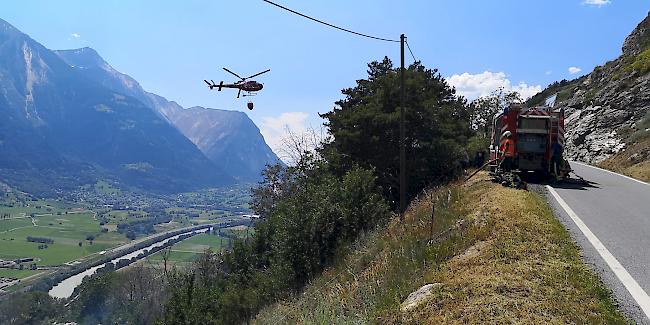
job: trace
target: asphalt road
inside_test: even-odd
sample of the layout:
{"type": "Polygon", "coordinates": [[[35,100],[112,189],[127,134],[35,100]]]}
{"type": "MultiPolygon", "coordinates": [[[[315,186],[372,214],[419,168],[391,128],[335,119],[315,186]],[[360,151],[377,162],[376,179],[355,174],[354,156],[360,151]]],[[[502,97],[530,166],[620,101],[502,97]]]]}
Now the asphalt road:
{"type": "Polygon", "coordinates": [[[575,174],[585,179],[589,184],[566,183],[553,185],[549,192],[548,198],[559,218],[569,230],[576,241],[582,248],[586,261],[597,271],[603,280],[612,290],[623,312],[639,323],[650,324],[650,299],[646,293],[650,293],[650,185],[613,173],[575,162],[570,162],[575,174]],[[555,197],[553,191],[559,198],[555,197]]]}

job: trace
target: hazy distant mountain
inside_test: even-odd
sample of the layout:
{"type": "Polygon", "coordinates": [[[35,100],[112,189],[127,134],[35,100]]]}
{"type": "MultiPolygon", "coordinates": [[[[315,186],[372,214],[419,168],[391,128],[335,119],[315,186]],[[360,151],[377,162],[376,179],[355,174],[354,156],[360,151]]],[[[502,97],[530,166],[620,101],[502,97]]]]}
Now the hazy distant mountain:
{"type": "Polygon", "coordinates": [[[145,91],[136,80],[131,77],[116,70],[111,66],[93,49],[88,47],[68,50],[55,50],[54,52],[79,73],[90,79],[115,92],[136,98],[148,107],[152,108],[157,112],[169,105],[174,106],[178,106],[176,103],[168,101],[164,98],[145,91]]]}
{"type": "MultiPolygon", "coordinates": [[[[87,77],[116,92],[136,98],[149,107],[166,118],[173,124],[188,138],[211,160],[220,168],[237,179],[244,180],[257,180],[265,165],[280,162],[278,158],[266,143],[258,128],[246,114],[241,112],[194,107],[187,109],[158,95],[145,91],[135,79],[114,69],[94,50],[90,48],[56,51],[58,55],[71,66],[87,77]]],[[[201,86],[197,81],[197,87],[201,86]]]]}
{"type": "Polygon", "coordinates": [[[197,147],[159,114],[154,112],[138,98],[127,96],[89,78],[65,62],[56,54],[0,19],[0,120],[0,179],[27,191],[48,192],[61,188],[71,188],[103,178],[108,178],[126,185],[156,191],[183,191],[196,188],[229,184],[233,179],[217,167],[199,151],[197,147]]]}
{"type": "Polygon", "coordinates": [[[193,107],[188,109],[176,108],[164,112],[172,122],[214,162],[235,177],[248,180],[255,180],[260,177],[260,173],[267,164],[273,164],[281,162],[266,143],[258,128],[246,114],[242,112],[212,109],[200,107],[193,107]]]}

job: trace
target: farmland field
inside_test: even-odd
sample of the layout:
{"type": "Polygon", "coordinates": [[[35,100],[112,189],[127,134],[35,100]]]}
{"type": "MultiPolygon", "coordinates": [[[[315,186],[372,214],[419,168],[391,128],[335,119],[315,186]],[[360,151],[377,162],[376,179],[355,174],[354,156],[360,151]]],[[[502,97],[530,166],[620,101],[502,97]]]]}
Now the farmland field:
{"type": "MultiPolygon", "coordinates": [[[[64,197],[54,200],[42,200],[21,192],[10,192],[0,193],[0,260],[16,260],[20,258],[34,258],[22,263],[23,270],[15,269],[0,269],[0,277],[22,278],[24,282],[12,288],[36,281],[58,271],[62,265],[99,258],[99,254],[129,242],[127,235],[132,239],[147,236],[154,232],[159,233],[193,225],[209,223],[232,221],[247,203],[245,195],[225,189],[182,194],[177,197],[146,197],[117,189],[107,182],[97,182],[81,189],[83,199],[74,201],[64,197]],[[35,265],[50,270],[28,270],[35,265]]],[[[208,248],[218,251],[231,245],[229,238],[214,235],[201,234],[176,244],[169,251],[169,262],[188,265],[208,248]]],[[[145,260],[155,264],[161,261],[160,254],[154,254],[145,260]]]]}
{"type": "Polygon", "coordinates": [[[187,251],[192,251],[201,253],[206,249],[210,248],[215,251],[222,249],[222,245],[226,247],[228,239],[216,235],[206,234],[200,234],[175,244],[172,248],[172,250],[187,251]]]}
{"type": "Polygon", "coordinates": [[[39,270],[26,270],[8,269],[0,268],[0,277],[10,278],[23,279],[23,278],[45,271],[39,270]]]}
{"type": "MultiPolygon", "coordinates": [[[[199,234],[173,245],[170,252],[169,261],[176,262],[191,262],[200,254],[209,248],[214,251],[218,251],[225,247],[227,248],[229,239],[217,235],[207,234],[199,234]]],[[[161,253],[156,253],[147,258],[151,262],[162,261],[161,253]]]]}
{"type": "Polygon", "coordinates": [[[122,235],[113,232],[103,233],[98,221],[94,219],[92,213],[77,213],[37,217],[34,217],[35,227],[30,218],[0,220],[0,259],[14,259],[22,257],[35,257],[37,265],[60,265],[100,251],[105,250],[128,240],[122,235]],[[27,236],[47,238],[53,240],[54,244],[47,244],[47,248],[43,249],[38,248],[41,244],[27,241],[27,236]],[[96,237],[92,242],[86,240],[88,235],[96,237]]]}
{"type": "Polygon", "coordinates": [[[31,200],[14,196],[16,195],[4,194],[6,195],[0,198],[0,216],[10,217],[20,217],[29,216],[30,214],[39,215],[55,214],[70,210],[76,206],[73,205],[56,201],[31,200]]]}
{"type": "Polygon", "coordinates": [[[255,229],[251,227],[241,226],[235,226],[237,227],[232,227],[223,229],[222,232],[229,235],[232,235],[238,238],[243,239],[247,237],[248,236],[253,236],[255,232],[255,229]]]}
{"type": "Polygon", "coordinates": [[[6,232],[17,228],[29,227],[33,226],[30,218],[16,218],[14,219],[10,219],[0,220],[0,233],[6,232]]]}

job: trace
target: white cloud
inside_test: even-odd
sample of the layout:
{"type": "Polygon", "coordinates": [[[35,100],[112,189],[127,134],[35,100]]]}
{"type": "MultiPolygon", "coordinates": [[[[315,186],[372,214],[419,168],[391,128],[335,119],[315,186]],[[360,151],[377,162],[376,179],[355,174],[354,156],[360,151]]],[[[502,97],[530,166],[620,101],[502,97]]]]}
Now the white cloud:
{"type": "Polygon", "coordinates": [[[286,112],[276,116],[271,116],[263,117],[260,126],[260,130],[267,143],[276,154],[281,155],[283,140],[287,135],[287,129],[294,133],[301,134],[307,131],[307,123],[308,113],[302,112],[286,112]]]}
{"type": "Polygon", "coordinates": [[[575,74],[581,72],[581,68],[575,67],[571,66],[573,67],[569,67],[568,70],[570,74],[575,74]]]}
{"type": "Polygon", "coordinates": [[[602,6],[610,4],[612,2],[609,0],[584,0],[582,3],[582,5],[586,5],[594,7],[602,7],[602,6]]]}
{"type": "Polygon", "coordinates": [[[78,39],[82,36],[81,35],[77,33],[74,33],[70,34],[71,37],[77,39],[78,39]]]}
{"type": "Polygon", "coordinates": [[[552,70],[548,70],[544,73],[547,75],[550,75],[554,72],[552,70]]]}
{"type": "Polygon", "coordinates": [[[494,72],[487,71],[477,74],[466,73],[453,75],[446,80],[454,87],[459,95],[465,96],[468,100],[472,100],[482,96],[486,96],[499,88],[503,88],[507,91],[517,91],[525,99],[529,98],[542,90],[541,85],[529,85],[523,81],[516,85],[513,85],[504,72],[494,72]]]}

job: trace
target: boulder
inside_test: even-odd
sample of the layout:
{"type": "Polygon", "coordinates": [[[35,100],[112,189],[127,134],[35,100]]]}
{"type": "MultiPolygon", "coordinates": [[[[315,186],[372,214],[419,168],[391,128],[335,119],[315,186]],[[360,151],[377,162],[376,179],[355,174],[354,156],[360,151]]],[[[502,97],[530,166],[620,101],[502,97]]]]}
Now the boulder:
{"type": "Polygon", "coordinates": [[[417,290],[411,293],[402,304],[400,308],[402,312],[407,312],[412,310],[416,308],[434,294],[436,290],[442,287],[442,283],[434,283],[432,284],[427,284],[423,286],[417,290]]]}

